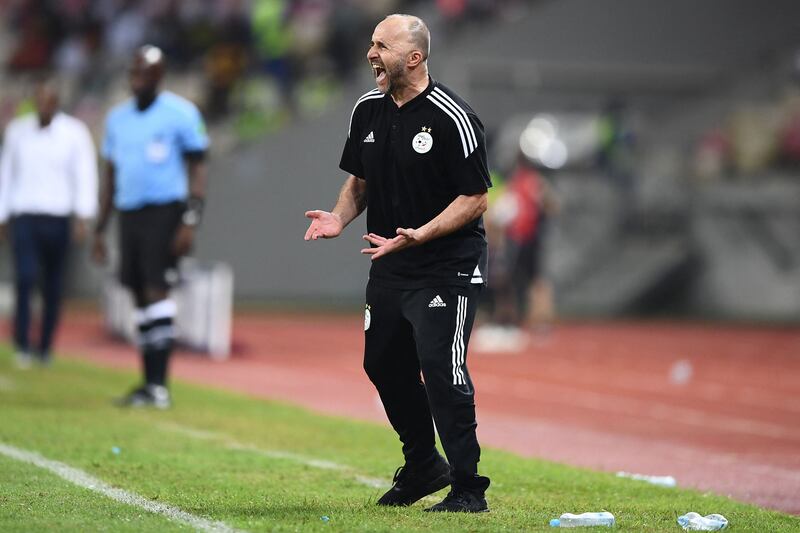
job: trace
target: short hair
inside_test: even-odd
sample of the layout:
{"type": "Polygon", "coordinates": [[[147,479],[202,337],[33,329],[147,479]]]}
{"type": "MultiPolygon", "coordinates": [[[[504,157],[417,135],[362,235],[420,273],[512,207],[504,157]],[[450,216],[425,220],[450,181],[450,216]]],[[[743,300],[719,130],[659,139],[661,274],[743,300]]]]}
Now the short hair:
{"type": "Polygon", "coordinates": [[[409,33],[409,41],[423,53],[423,62],[428,59],[430,52],[430,32],[427,26],[423,20],[417,16],[406,14],[391,14],[385,18],[398,17],[406,19],[408,23],[407,30],[409,33]]]}

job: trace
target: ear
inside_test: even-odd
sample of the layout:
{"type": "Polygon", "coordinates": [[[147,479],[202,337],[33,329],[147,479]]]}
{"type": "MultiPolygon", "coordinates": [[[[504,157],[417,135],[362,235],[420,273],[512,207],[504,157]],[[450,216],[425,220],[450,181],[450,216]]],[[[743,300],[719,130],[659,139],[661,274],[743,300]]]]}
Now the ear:
{"type": "Polygon", "coordinates": [[[422,53],[418,50],[414,50],[409,53],[407,64],[408,67],[415,67],[423,61],[423,57],[422,53]]]}

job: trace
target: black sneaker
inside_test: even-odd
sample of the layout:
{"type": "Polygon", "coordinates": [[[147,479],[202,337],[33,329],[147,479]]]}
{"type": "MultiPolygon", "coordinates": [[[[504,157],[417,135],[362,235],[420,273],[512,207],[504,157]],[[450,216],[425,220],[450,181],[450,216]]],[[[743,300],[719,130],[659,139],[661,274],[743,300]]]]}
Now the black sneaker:
{"type": "Polygon", "coordinates": [[[424,510],[427,512],[455,512],[472,513],[489,512],[488,504],[483,494],[478,494],[453,488],[441,502],[424,510]]]}
{"type": "Polygon", "coordinates": [[[168,409],[171,405],[171,399],[169,391],[166,387],[158,385],[144,385],[132,391],[127,395],[114,401],[118,407],[129,407],[133,408],[148,407],[154,407],[160,409],[168,409]]]}
{"type": "Polygon", "coordinates": [[[48,352],[41,352],[36,354],[36,361],[41,367],[48,368],[52,365],[52,355],[48,352]]]}
{"type": "Polygon", "coordinates": [[[444,458],[439,456],[432,465],[426,468],[419,469],[403,466],[397,469],[393,478],[393,486],[377,501],[377,505],[388,506],[408,506],[422,498],[446,487],[451,484],[450,467],[444,458]]]}

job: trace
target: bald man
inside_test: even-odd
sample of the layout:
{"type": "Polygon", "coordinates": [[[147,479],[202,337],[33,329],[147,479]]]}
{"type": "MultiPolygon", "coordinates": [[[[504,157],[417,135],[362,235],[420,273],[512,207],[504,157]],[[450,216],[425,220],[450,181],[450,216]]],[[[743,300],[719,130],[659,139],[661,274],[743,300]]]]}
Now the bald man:
{"type": "Polygon", "coordinates": [[[61,306],[63,280],[67,253],[72,239],[79,241],[83,238],[88,220],[96,215],[97,207],[97,170],[95,149],[89,130],[83,122],[60,111],[57,87],[53,80],[45,80],[36,85],[34,97],[36,113],[13,120],[6,129],[0,168],[0,234],[5,234],[6,225],[10,225],[10,234],[14,261],[15,289],[14,341],[19,367],[26,368],[35,362],[45,365],[49,364],[61,306]],[[40,335],[37,343],[30,342],[30,296],[40,278],[43,304],[40,335]]]}
{"type": "Polygon", "coordinates": [[[389,420],[402,442],[405,464],[396,471],[393,487],[376,502],[380,505],[406,506],[451,484],[451,490],[441,502],[425,510],[436,512],[488,512],[485,494],[490,480],[476,472],[481,452],[476,436],[474,392],[465,359],[479,295],[485,282],[487,247],[482,219],[487,203],[487,189],[490,185],[482,123],[470,106],[451,90],[429,76],[427,65],[431,38],[423,20],[409,15],[390,15],[375,27],[367,56],[377,87],[358,99],[352,112],[340,166],[348,175],[333,211],[307,211],[311,222],[304,239],[336,238],[362,211],[367,210],[367,233],[362,237],[371,246],[361,251],[372,263],[366,291],[364,367],[381,398],[389,420]],[[442,443],[447,460],[435,448],[434,422],[442,443]]]}
{"type": "Polygon", "coordinates": [[[177,279],[176,266],[178,258],[188,253],[193,243],[195,230],[201,219],[206,189],[206,153],[209,143],[202,117],[194,104],[172,92],[159,90],[165,67],[163,51],[153,46],[144,46],[135,52],[129,73],[129,80],[133,98],[114,107],[108,114],[102,152],[105,163],[100,201],[100,208],[93,247],[93,256],[98,263],[105,263],[107,256],[105,233],[113,211],[119,210],[120,280],[132,293],[137,310],[136,316],[144,382],[118,401],[120,406],[168,408],[172,404],[167,384],[168,368],[175,338],[174,321],[177,306],[169,297],[169,288],[177,279]]]}

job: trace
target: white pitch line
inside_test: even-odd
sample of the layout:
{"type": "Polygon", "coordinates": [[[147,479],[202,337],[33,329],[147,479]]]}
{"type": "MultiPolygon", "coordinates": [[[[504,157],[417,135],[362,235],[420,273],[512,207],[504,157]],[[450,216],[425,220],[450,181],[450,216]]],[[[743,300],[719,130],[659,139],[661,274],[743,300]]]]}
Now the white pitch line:
{"type": "MultiPolygon", "coordinates": [[[[320,469],[339,471],[353,474],[356,470],[350,466],[327,460],[320,459],[282,450],[269,450],[250,444],[241,443],[223,434],[187,427],[179,424],[166,422],[158,424],[162,428],[202,440],[219,440],[229,449],[254,453],[270,458],[288,460],[307,466],[320,469]]],[[[374,488],[388,488],[392,485],[387,479],[375,478],[354,474],[353,479],[359,483],[374,488]]]]}
{"type": "Polygon", "coordinates": [[[266,450],[253,445],[243,444],[233,441],[227,441],[226,446],[230,449],[250,452],[272,458],[289,460],[313,467],[326,470],[336,470],[338,471],[349,470],[349,467],[330,461],[318,459],[280,450],[266,450]]]}
{"type": "Polygon", "coordinates": [[[384,489],[388,489],[392,485],[386,479],[380,478],[375,478],[358,475],[354,477],[358,482],[373,488],[384,489]]]}
{"type": "Polygon", "coordinates": [[[0,453],[13,459],[40,467],[53,473],[73,484],[88,489],[125,504],[141,508],[149,512],[162,515],[175,522],[181,522],[194,528],[199,531],[214,533],[238,533],[242,532],[220,521],[211,521],[184,511],[172,506],[150,500],[131,492],[116,488],[95,477],[83,471],[60,462],[48,459],[35,452],[28,451],[0,443],[0,453]]]}

